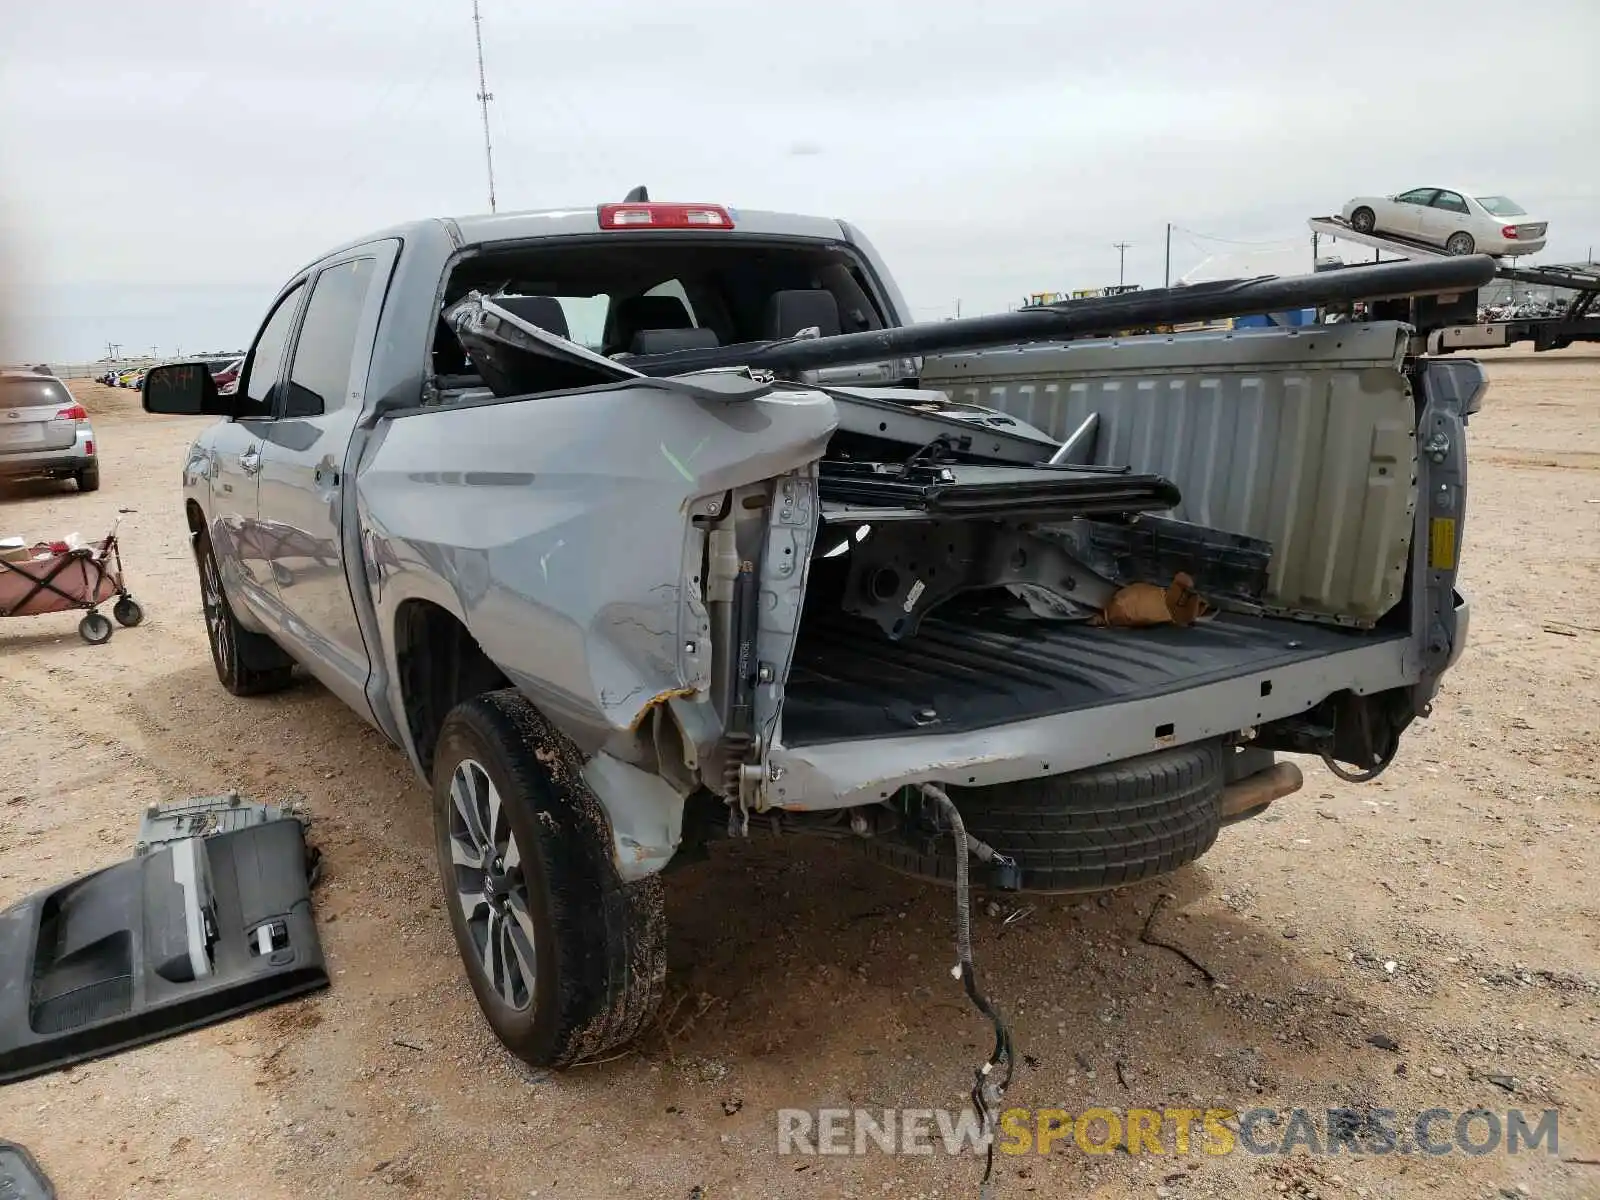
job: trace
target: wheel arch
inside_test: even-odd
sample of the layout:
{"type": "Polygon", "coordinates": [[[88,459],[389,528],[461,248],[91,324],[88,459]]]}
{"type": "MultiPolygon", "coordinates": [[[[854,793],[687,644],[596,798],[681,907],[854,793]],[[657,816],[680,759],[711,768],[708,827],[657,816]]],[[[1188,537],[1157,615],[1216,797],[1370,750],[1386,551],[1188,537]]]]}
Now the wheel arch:
{"type": "Polygon", "coordinates": [[[192,498],[188,498],[185,503],[185,515],[192,542],[204,529],[207,523],[204,514],[199,502],[192,498]]]}
{"type": "MultiPolygon", "coordinates": [[[[516,687],[506,673],[489,657],[462,619],[430,599],[410,598],[396,606],[393,623],[395,675],[400,720],[412,760],[425,781],[432,781],[439,737],[447,715],[457,705],[478,695],[516,687]]],[[[622,760],[602,749],[584,756],[574,770],[599,802],[612,846],[613,864],[623,880],[635,881],[662,870],[680,847],[686,791],[655,772],[622,760]]],[[[558,725],[524,694],[521,699],[554,728],[558,725]]]]}
{"type": "Polygon", "coordinates": [[[410,597],[397,605],[393,619],[395,680],[400,706],[399,714],[415,764],[426,778],[431,778],[434,755],[445,716],[464,699],[510,686],[510,680],[486,654],[465,624],[453,612],[430,600],[410,597]]]}

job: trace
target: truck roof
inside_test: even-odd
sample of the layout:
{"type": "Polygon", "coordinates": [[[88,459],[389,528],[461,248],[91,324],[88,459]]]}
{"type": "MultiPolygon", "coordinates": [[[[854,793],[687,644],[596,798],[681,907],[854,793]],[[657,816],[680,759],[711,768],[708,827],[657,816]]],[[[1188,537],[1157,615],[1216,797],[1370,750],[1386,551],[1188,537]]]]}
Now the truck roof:
{"type": "MultiPolygon", "coordinates": [[[[583,207],[471,215],[450,219],[466,245],[556,236],[600,233],[599,204],[583,207]]],[[[717,204],[731,215],[735,233],[838,240],[845,235],[839,220],[783,212],[743,209],[717,204]]],[[[646,203],[680,204],[684,201],[652,201],[646,203]]]]}
{"type": "MultiPolygon", "coordinates": [[[[599,202],[591,206],[417,219],[374,231],[329,248],[303,264],[302,270],[337,254],[386,238],[404,238],[423,230],[445,228],[460,246],[474,246],[535,240],[541,238],[602,233],[599,202]]],[[[742,209],[715,203],[732,216],[734,234],[837,241],[845,239],[844,223],[836,219],[765,210],[742,209]]],[[[672,236],[676,230],[657,230],[664,236],[672,236]]],[[[648,203],[684,204],[680,201],[652,201],[648,203]]]]}

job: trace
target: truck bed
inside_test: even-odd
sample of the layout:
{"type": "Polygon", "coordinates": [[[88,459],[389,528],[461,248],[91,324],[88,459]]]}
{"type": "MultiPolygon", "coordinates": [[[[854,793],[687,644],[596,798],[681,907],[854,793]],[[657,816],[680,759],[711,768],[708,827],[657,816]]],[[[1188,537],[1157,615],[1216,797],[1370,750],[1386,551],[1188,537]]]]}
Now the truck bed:
{"type": "Polygon", "coordinates": [[[796,651],[783,710],[783,742],[792,747],[896,735],[952,733],[1178,692],[1195,686],[1320,658],[1405,634],[1386,630],[1356,632],[1288,620],[1222,615],[1189,628],[1109,629],[1074,623],[987,616],[978,623],[963,615],[930,615],[914,638],[896,644],[869,621],[839,614],[808,614],[796,651]]]}

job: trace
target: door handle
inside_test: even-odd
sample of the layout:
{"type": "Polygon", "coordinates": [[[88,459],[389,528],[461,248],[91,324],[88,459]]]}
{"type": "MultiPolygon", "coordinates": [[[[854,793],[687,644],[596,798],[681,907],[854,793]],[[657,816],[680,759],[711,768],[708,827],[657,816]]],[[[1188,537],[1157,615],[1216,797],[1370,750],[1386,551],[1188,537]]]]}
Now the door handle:
{"type": "Polygon", "coordinates": [[[238,460],[240,468],[247,474],[253,475],[259,471],[261,463],[260,453],[258,447],[252,446],[240,454],[238,460]]]}

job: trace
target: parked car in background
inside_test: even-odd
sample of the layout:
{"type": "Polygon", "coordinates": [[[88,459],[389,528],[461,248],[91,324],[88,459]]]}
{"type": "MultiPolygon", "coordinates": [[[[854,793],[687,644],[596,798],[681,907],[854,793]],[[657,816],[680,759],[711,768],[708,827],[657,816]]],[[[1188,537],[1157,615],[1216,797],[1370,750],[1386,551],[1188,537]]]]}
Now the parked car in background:
{"type": "Polygon", "coordinates": [[[80,491],[93,492],[99,488],[99,471],[93,427],[87,412],[58,378],[34,373],[0,373],[0,478],[45,477],[75,479],[80,491]]]}
{"type": "Polygon", "coordinates": [[[1530,217],[1524,209],[1505,196],[1425,186],[1392,196],[1364,196],[1351,199],[1342,208],[1343,219],[1358,232],[1388,234],[1441,247],[1452,254],[1484,253],[1497,256],[1533,254],[1546,245],[1547,222],[1530,217]]]}

